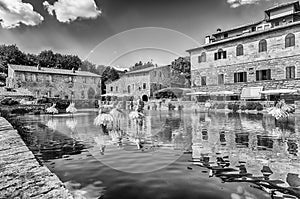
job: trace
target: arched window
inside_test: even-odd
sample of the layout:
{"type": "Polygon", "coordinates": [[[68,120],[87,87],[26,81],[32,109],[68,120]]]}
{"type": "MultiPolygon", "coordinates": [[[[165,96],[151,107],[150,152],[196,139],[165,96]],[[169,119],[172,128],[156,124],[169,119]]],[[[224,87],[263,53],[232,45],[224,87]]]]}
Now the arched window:
{"type": "Polygon", "coordinates": [[[259,52],[266,52],[267,50],[267,41],[264,39],[260,41],[259,44],[259,52]]]}
{"type": "Polygon", "coordinates": [[[215,53],[215,60],[222,59],[226,59],[227,57],[227,52],[225,51],[222,50],[224,49],[219,49],[217,53],[215,53]]]}
{"type": "Polygon", "coordinates": [[[287,48],[293,46],[295,46],[295,35],[291,33],[289,34],[285,37],[285,47],[287,48]]]}
{"type": "Polygon", "coordinates": [[[239,44],[236,49],[236,55],[239,56],[243,55],[244,53],[243,49],[243,45],[241,44],[239,44]]]}
{"type": "Polygon", "coordinates": [[[130,93],[131,89],[130,90],[130,85],[128,85],[127,90],[128,93],[130,93]]]}
{"type": "Polygon", "coordinates": [[[198,63],[205,62],[206,62],[206,53],[204,52],[202,52],[201,56],[198,56],[198,63]]]}

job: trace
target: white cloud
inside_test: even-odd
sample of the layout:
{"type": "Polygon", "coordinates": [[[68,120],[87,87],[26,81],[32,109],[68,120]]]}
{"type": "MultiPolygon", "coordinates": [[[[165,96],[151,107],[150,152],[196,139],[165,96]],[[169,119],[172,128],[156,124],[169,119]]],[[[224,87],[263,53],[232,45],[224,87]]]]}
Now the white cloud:
{"type": "Polygon", "coordinates": [[[59,0],[52,5],[50,5],[46,0],[43,4],[47,10],[50,15],[54,15],[55,14],[58,21],[62,22],[67,23],[71,22],[79,18],[97,18],[101,13],[94,1],[95,0],[59,0]]]}
{"type": "Polygon", "coordinates": [[[227,3],[230,4],[231,9],[232,8],[236,8],[243,5],[257,4],[263,0],[227,0],[227,3]]]}
{"type": "Polygon", "coordinates": [[[3,28],[8,28],[6,29],[14,28],[20,26],[21,23],[26,25],[33,26],[37,25],[43,21],[44,19],[41,15],[33,10],[33,6],[31,4],[27,3],[23,3],[22,0],[0,0],[0,23],[3,28]]]}

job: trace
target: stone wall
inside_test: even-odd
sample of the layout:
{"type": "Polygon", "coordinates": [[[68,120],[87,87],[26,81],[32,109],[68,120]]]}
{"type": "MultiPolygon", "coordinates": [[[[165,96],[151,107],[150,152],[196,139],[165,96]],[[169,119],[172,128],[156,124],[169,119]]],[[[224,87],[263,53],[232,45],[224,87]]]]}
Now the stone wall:
{"type": "Polygon", "coordinates": [[[14,78],[10,80],[10,85],[15,88],[21,87],[26,88],[32,92],[36,97],[40,97],[45,95],[51,97],[60,96],[58,97],[64,98],[68,97],[68,99],[91,99],[95,98],[95,95],[99,95],[101,92],[101,78],[78,76],[72,76],[55,74],[48,75],[50,74],[36,73],[37,74],[30,73],[18,72],[14,72],[14,78]]]}

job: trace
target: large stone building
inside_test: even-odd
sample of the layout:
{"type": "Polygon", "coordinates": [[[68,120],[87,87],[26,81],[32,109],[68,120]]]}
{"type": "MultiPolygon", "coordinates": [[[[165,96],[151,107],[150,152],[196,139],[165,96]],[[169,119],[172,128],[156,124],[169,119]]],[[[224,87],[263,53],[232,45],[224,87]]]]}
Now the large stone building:
{"type": "Polygon", "coordinates": [[[300,15],[298,15],[300,11],[300,6],[298,1],[278,5],[265,11],[265,17],[263,20],[224,31],[218,29],[216,33],[205,38],[205,44],[197,48],[188,50],[191,58],[192,82],[192,86],[195,91],[205,91],[209,92],[216,91],[232,91],[241,94],[241,98],[248,99],[260,97],[257,93],[261,90],[300,88],[300,15]]]}
{"type": "Polygon", "coordinates": [[[47,96],[50,97],[59,97],[65,99],[78,99],[82,100],[91,99],[95,99],[95,96],[101,94],[101,76],[93,73],[84,71],[76,70],[69,70],[49,68],[42,68],[38,66],[9,65],[8,68],[8,76],[6,82],[7,87],[12,88],[23,88],[27,89],[32,92],[33,95],[37,97],[47,96]]]}
{"type": "Polygon", "coordinates": [[[172,69],[171,65],[161,66],[156,66],[152,64],[146,66],[131,70],[125,74],[119,79],[110,83],[106,84],[106,93],[109,94],[120,94],[120,95],[124,94],[129,96],[133,96],[135,98],[141,98],[145,101],[147,101],[154,96],[155,91],[157,91],[163,88],[172,87],[185,87],[185,77],[172,69]]]}

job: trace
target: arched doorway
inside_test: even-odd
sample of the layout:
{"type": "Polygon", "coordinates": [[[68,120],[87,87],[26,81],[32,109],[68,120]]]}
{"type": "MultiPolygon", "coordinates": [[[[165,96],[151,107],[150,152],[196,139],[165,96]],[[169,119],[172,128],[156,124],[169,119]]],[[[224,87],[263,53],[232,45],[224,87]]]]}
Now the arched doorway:
{"type": "Polygon", "coordinates": [[[148,102],[148,96],[147,95],[143,95],[142,97],[142,101],[147,102],[148,102]]]}

